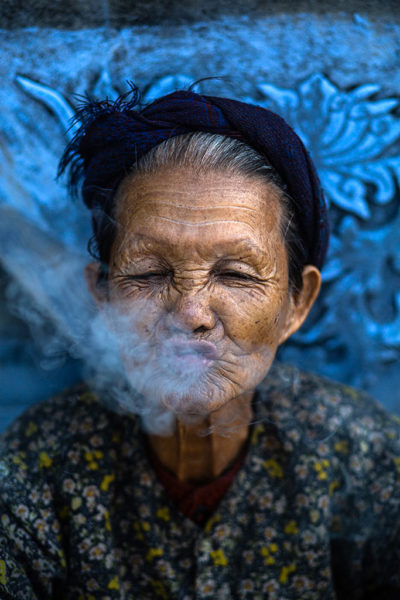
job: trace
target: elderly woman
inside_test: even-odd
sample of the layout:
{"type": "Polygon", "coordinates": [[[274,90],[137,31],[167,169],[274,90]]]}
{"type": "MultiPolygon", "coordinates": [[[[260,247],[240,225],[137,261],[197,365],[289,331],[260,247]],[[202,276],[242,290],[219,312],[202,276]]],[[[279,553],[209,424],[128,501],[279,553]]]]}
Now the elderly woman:
{"type": "Polygon", "coordinates": [[[0,599],[231,599],[238,598],[299,599],[400,599],[400,461],[399,422],[362,393],[336,383],[280,365],[271,367],[278,347],[301,326],[317,296],[328,236],[326,206],[315,169],[299,138],[279,116],[267,110],[241,102],[180,91],[161,98],[140,111],[135,109],[136,98],[85,104],[78,116],[83,124],[64,156],[60,169],[69,168],[72,186],[82,181],[82,196],[92,215],[96,261],[86,267],[87,285],[107,326],[117,341],[125,375],[117,384],[129,391],[124,412],[110,410],[107,389],[98,394],[85,383],[28,411],[4,434],[1,461],[1,498],[0,599]],[[140,417],[133,413],[139,396],[145,409],[140,417]]]}

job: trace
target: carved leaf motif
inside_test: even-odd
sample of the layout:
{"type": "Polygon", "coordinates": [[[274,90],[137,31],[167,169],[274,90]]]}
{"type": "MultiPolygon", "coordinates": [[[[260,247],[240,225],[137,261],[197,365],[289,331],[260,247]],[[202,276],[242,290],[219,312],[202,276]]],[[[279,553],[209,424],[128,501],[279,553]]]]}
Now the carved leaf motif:
{"type": "Polygon", "coordinates": [[[16,80],[23,89],[31,96],[45,105],[54,115],[62,126],[69,140],[73,137],[74,133],[78,127],[78,125],[70,126],[74,113],[74,109],[67,101],[62,94],[45,85],[41,84],[21,75],[17,75],[16,80]]]}
{"type": "Polygon", "coordinates": [[[173,92],[178,89],[188,88],[193,82],[194,78],[188,75],[178,74],[174,75],[168,75],[156,80],[146,88],[142,98],[143,103],[149,103],[159,97],[173,92]]]}
{"type": "Polygon", "coordinates": [[[399,176],[400,156],[391,156],[395,143],[400,141],[400,119],[389,113],[400,104],[397,99],[371,100],[371,96],[380,91],[380,85],[362,85],[348,92],[342,91],[325,77],[317,72],[299,86],[297,92],[262,83],[257,86],[266,99],[262,104],[282,114],[300,135],[314,158],[328,199],[334,204],[346,212],[350,212],[364,219],[370,219],[371,213],[368,203],[369,199],[379,203],[387,203],[392,199],[399,176]],[[371,196],[368,188],[372,183],[376,192],[371,196]]]}

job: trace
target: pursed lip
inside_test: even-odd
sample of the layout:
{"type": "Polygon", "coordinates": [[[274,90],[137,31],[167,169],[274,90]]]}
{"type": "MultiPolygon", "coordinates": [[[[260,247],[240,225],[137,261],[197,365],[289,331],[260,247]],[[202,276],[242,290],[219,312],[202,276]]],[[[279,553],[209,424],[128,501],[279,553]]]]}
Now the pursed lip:
{"type": "Polygon", "coordinates": [[[209,360],[216,360],[218,357],[218,352],[216,347],[213,343],[202,341],[175,341],[171,340],[168,344],[169,349],[177,356],[184,356],[191,355],[195,356],[202,357],[209,360]]]}

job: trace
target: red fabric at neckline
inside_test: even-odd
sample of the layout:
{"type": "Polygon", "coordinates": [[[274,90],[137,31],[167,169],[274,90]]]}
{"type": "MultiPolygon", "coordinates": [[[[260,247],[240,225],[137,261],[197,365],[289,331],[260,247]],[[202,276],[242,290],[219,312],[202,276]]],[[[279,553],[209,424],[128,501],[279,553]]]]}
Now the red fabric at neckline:
{"type": "Polygon", "coordinates": [[[155,471],[158,478],[165,488],[179,511],[199,525],[204,525],[227,491],[241,467],[246,456],[247,448],[244,449],[231,467],[220,476],[208,483],[203,485],[195,485],[182,482],[166,468],[162,464],[152,451],[148,447],[148,453],[151,464],[155,471]]]}

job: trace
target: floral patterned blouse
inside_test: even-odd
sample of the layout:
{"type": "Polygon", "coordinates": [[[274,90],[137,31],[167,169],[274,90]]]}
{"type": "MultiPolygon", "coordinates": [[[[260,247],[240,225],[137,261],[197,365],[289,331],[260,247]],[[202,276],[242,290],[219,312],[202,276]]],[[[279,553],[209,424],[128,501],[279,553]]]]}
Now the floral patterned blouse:
{"type": "Polygon", "coordinates": [[[278,364],[258,388],[254,402],[255,420],[245,461],[217,508],[203,527],[180,514],[149,464],[138,418],[120,415],[109,410],[86,385],[81,385],[28,410],[3,436],[0,463],[0,538],[0,598],[25,600],[222,599],[316,600],[331,599],[400,599],[400,419],[390,416],[362,392],[278,364]]]}

